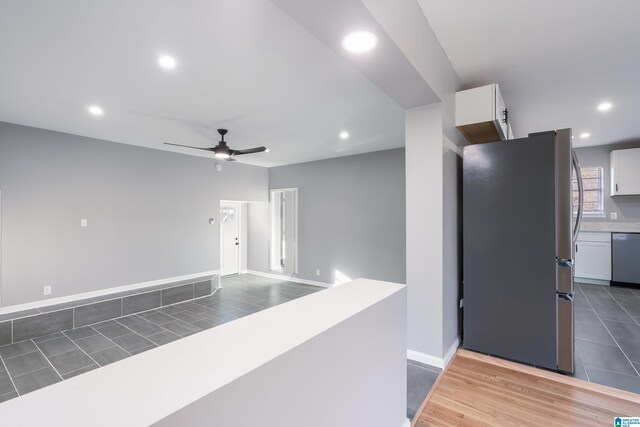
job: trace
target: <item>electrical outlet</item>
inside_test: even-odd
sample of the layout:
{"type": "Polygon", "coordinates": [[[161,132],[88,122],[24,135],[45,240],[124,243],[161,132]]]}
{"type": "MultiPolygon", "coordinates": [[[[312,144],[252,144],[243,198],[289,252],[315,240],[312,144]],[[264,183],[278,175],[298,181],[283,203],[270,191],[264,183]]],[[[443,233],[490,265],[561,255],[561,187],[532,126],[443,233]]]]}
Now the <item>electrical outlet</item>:
{"type": "Polygon", "coordinates": [[[617,212],[611,212],[610,215],[611,220],[617,220],[617,212]]]}
{"type": "Polygon", "coordinates": [[[87,219],[81,219],[81,227],[86,227],[88,226],[88,222],[87,219]]]}
{"type": "Polygon", "coordinates": [[[51,295],[52,293],[52,286],[45,285],[43,288],[43,295],[51,295]]]}
{"type": "Polygon", "coordinates": [[[316,273],[315,271],[316,276],[320,276],[320,270],[318,269],[316,269],[316,273]]]}

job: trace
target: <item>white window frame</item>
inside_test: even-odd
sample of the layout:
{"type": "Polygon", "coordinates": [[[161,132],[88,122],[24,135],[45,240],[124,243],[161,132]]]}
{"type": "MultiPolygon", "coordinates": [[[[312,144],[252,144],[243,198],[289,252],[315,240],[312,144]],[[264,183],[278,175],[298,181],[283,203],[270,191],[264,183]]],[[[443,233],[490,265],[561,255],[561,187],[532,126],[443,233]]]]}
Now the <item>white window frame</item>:
{"type": "MultiPolygon", "coordinates": [[[[606,214],[604,210],[604,179],[605,181],[604,172],[604,168],[599,166],[592,167],[582,167],[582,170],[591,169],[598,169],[600,177],[600,188],[598,189],[599,197],[599,206],[601,209],[597,211],[583,211],[583,216],[587,217],[598,218],[605,218],[606,214]]],[[[577,215],[577,211],[575,209],[573,213],[575,217],[577,215]]]]}
{"type": "Polygon", "coordinates": [[[283,273],[283,269],[280,265],[280,260],[275,258],[277,241],[275,233],[276,208],[274,202],[274,195],[277,193],[287,191],[293,191],[295,195],[295,200],[294,209],[295,215],[294,222],[295,231],[294,235],[295,239],[294,247],[294,275],[298,273],[298,249],[299,235],[298,218],[299,196],[297,187],[292,187],[290,188],[284,188],[270,189],[270,257],[269,262],[270,270],[283,273]]]}

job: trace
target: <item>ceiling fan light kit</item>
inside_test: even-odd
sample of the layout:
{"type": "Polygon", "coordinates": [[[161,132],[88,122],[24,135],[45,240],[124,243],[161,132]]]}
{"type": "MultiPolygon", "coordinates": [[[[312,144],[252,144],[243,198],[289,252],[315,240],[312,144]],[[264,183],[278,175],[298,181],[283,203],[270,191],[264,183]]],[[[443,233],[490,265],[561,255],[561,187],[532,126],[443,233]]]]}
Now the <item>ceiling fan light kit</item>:
{"type": "Polygon", "coordinates": [[[258,153],[267,151],[266,146],[258,147],[242,150],[234,150],[228,147],[224,138],[228,131],[227,129],[218,129],[221,139],[215,147],[207,148],[183,145],[165,142],[164,144],[208,151],[213,152],[216,158],[228,161],[236,161],[233,157],[238,155],[258,153]]]}

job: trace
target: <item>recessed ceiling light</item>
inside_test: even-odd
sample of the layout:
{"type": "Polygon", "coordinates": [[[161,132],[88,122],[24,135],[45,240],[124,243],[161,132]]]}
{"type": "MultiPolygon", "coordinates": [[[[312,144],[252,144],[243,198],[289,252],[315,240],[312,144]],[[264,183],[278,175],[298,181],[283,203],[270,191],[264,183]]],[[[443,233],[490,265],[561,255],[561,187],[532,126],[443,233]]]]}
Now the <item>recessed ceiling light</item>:
{"type": "Polygon", "coordinates": [[[161,55],[158,59],[158,63],[162,68],[169,69],[173,69],[175,68],[177,64],[176,60],[172,57],[168,55],[161,55]]]}
{"type": "Polygon", "coordinates": [[[586,132],[584,132],[579,135],[581,139],[585,139],[590,137],[590,133],[586,132]]]}
{"type": "Polygon", "coordinates": [[[602,102],[597,107],[599,111],[607,111],[611,109],[612,108],[612,104],[609,102],[602,102]]]}
{"type": "Polygon", "coordinates": [[[340,131],[339,137],[343,140],[344,140],[348,139],[350,135],[349,134],[347,131],[342,131],[341,133],[340,131]]]}
{"type": "Polygon", "coordinates": [[[89,106],[88,109],[89,113],[95,116],[102,116],[104,113],[103,109],[101,107],[93,105],[94,106],[89,106]]]}
{"type": "Polygon", "coordinates": [[[373,49],[377,44],[378,40],[376,36],[372,33],[367,31],[358,31],[347,34],[343,39],[342,42],[342,47],[349,52],[354,53],[364,53],[369,51],[373,49]]]}

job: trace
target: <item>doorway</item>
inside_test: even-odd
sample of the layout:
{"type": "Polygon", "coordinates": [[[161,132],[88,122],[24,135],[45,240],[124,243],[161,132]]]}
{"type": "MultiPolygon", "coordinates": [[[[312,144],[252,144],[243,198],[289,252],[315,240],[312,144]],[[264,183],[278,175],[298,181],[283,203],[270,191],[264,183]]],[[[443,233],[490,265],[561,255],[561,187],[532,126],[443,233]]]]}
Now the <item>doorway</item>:
{"type": "Polygon", "coordinates": [[[240,273],[240,230],[241,214],[240,203],[236,202],[220,202],[220,275],[225,276],[240,273]]]}

